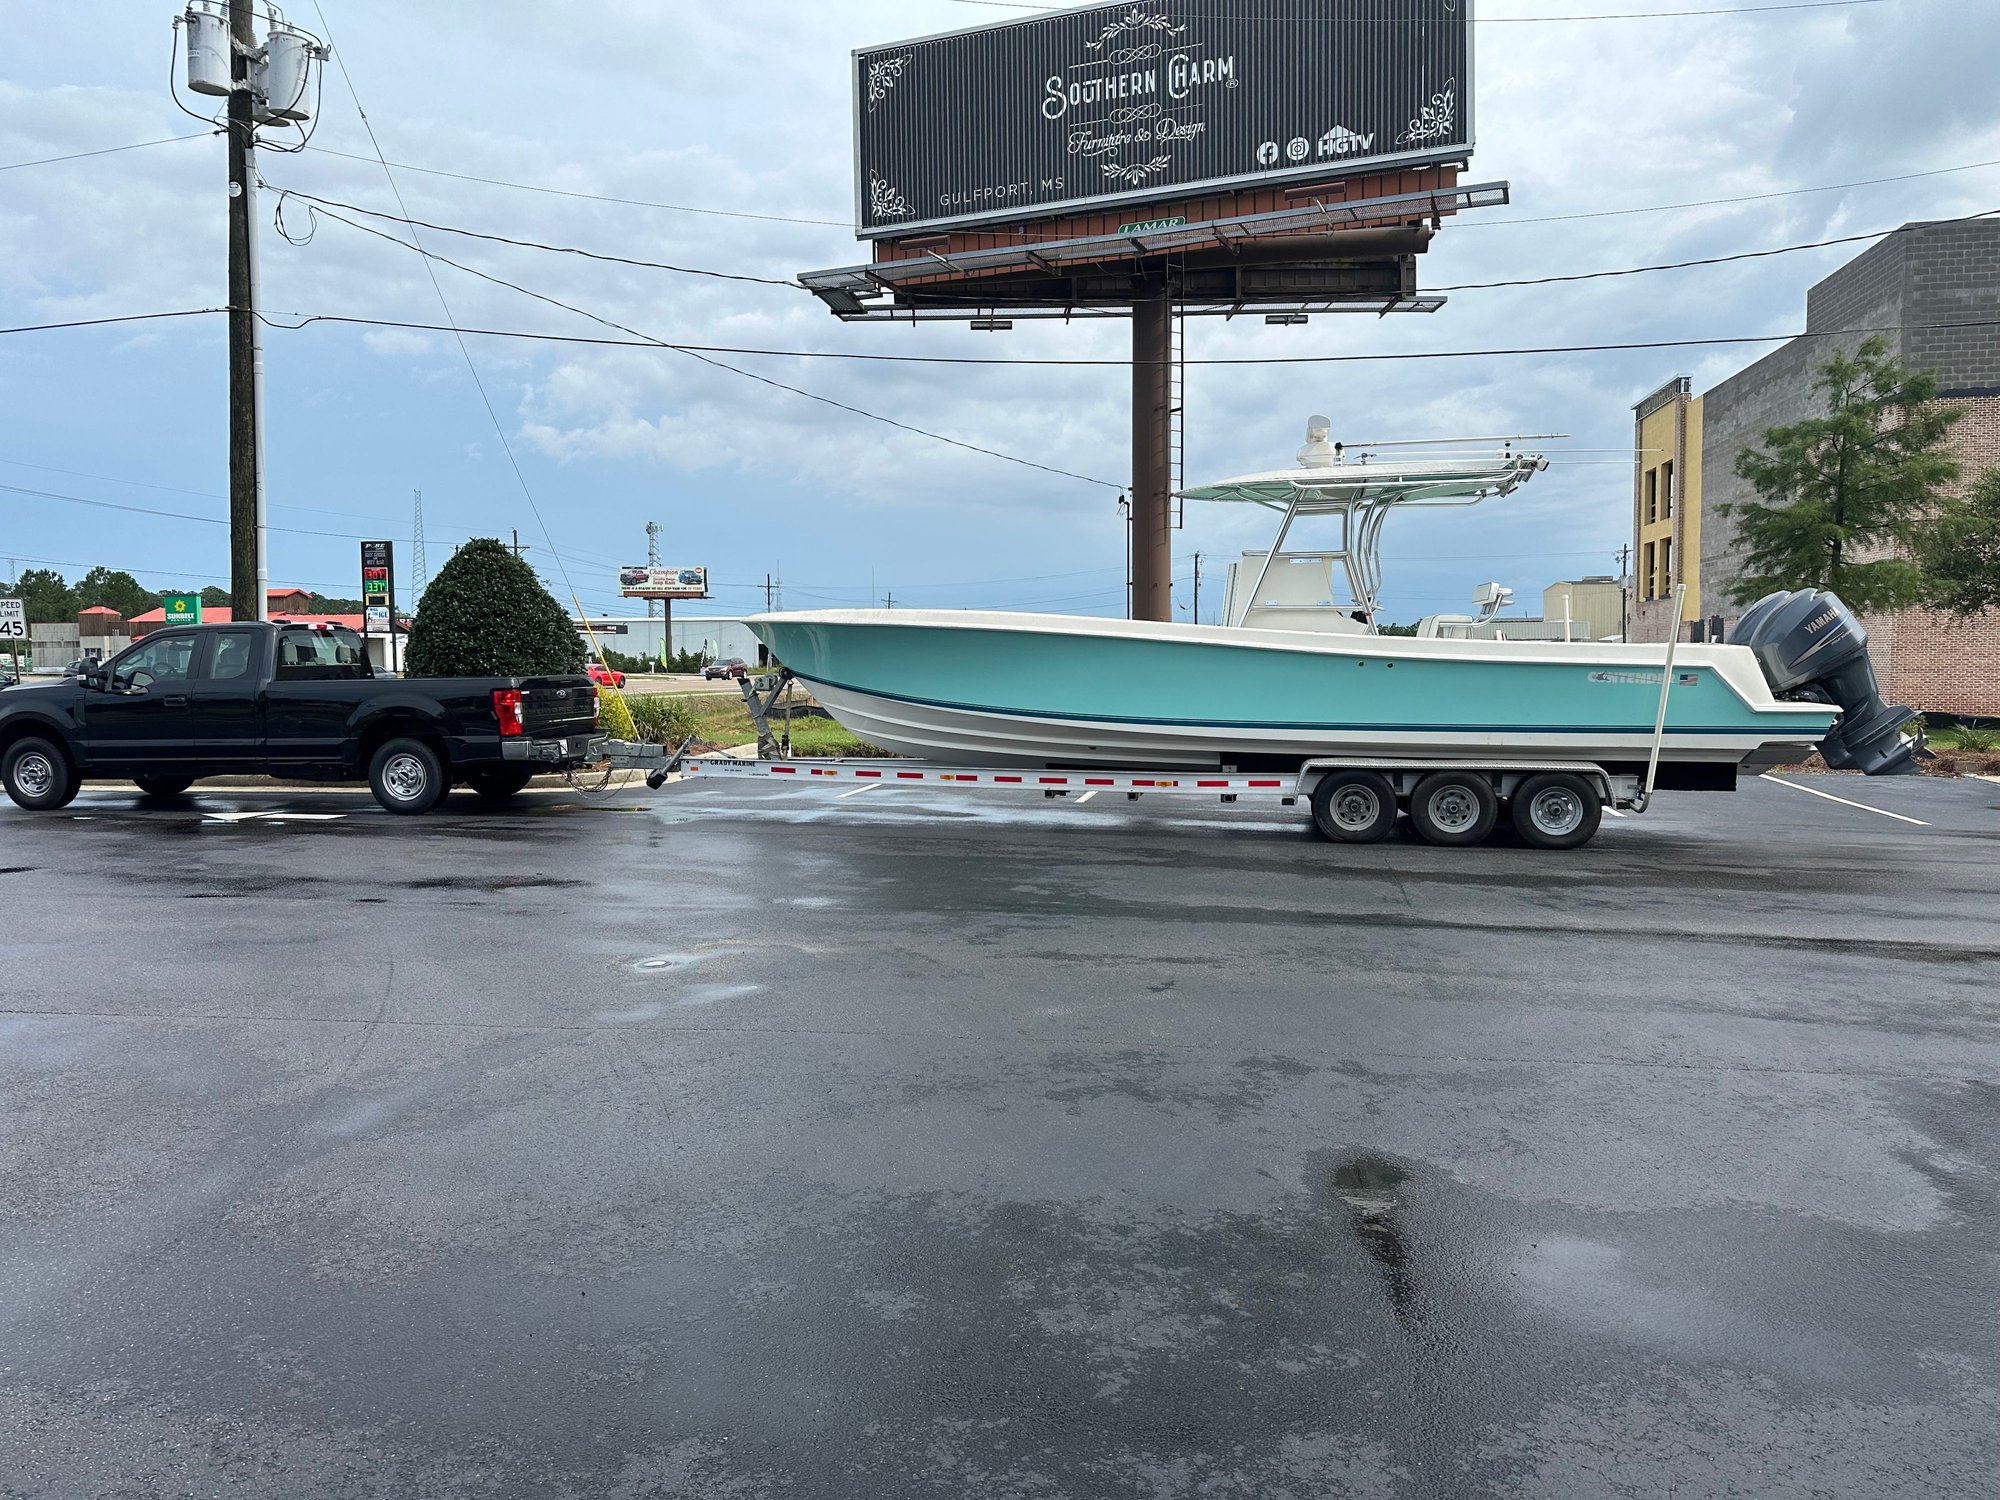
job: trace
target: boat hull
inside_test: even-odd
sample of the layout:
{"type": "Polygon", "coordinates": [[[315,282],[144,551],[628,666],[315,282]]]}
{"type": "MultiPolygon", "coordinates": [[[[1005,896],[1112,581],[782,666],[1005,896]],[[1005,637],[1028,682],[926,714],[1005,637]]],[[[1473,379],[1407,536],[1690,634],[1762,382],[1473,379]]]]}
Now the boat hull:
{"type": "MultiPolygon", "coordinates": [[[[1472,756],[1496,762],[1565,759],[1642,762],[1652,745],[1664,646],[1426,640],[959,611],[824,611],[756,616],[748,626],[847,729],[886,750],[948,763],[1010,765],[1261,765],[1327,755],[1472,756]]],[[[1823,737],[1836,715],[1832,708],[1776,701],[1745,648],[1706,644],[1678,648],[1662,758],[1727,766],[1780,750],[1804,750],[1823,737]]]]}

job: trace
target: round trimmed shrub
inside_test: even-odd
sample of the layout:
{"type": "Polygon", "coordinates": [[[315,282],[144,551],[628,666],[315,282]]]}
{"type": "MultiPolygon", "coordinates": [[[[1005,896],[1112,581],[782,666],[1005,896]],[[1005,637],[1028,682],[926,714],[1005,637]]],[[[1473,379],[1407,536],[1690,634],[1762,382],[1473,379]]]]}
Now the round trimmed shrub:
{"type": "Polygon", "coordinates": [[[417,677],[574,675],[583,673],[587,654],[574,622],[526,563],[496,539],[475,539],[460,547],[438,572],[422,596],[406,648],[406,675],[417,677]]]}

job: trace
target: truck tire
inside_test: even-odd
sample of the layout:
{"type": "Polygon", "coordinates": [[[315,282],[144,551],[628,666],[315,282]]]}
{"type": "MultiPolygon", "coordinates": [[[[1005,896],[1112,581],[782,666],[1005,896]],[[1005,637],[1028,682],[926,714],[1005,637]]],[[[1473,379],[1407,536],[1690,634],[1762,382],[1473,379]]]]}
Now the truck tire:
{"type": "Polygon", "coordinates": [[[63,750],[54,743],[40,737],[26,737],[13,743],[0,758],[0,778],[8,795],[18,806],[31,811],[51,811],[60,809],[74,799],[80,786],[80,779],[63,750]]]}
{"type": "Polygon", "coordinates": [[[369,782],[376,801],[388,812],[400,815],[420,815],[433,809],[448,790],[449,784],[441,759],[429,745],[412,737],[389,740],[377,749],[370,761],[369,782]]]}
{"type": "Polygon", "coordinates": [[[1581,776],[1565,773],[1545,773],[1525,779],[1511,799],[1511,821],[1526,844],[1543,849],[1570,849],[1586,844],[1598,831],[1601,821],[1601,801],[1597,789],[1581,776]]]}
{"type": "Polygon", "coordinates": [[[189,776],[165,775],[150,775],[133,778],[143,796],[159,798],[175,797],[183,793],[193,784],[194,778],[189,776]]]}
{"type": "Polygon", "coordinates": [[[1440,771],[1423,778],[1410,797],[1409,810],[1413,827],[1426,842],[1445,847],[1469,846],[1483,841],[1492,831],[1498,816],[1498,798],[1486,777],[1474,771],[1440,771]]]}
{"type": "Polygon", "coordinates": [[[502,766],[469,771],[466,775],[466,784],[483,803],[496,805],[506,802],[526,787],[535,773],[528,767],[502,766]]]}
{"type": "Polygon", "coordinates": [[[1374,843],[1386,838],[1394,828],[1398,815],[1395,791],[1386,778],[1376,772],[1354,769],[1331,772],[1318,782],[1311,795],[1312,820],[1320,833],[1331,841],[1351,843],[1374,843]]]}

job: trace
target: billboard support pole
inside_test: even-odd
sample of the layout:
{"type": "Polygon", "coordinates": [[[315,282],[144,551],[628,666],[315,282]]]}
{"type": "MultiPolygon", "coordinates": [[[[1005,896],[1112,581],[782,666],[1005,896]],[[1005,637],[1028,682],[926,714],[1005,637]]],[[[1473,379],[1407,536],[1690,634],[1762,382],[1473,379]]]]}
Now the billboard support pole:
{"type": "Polygon", "coordinates": [[[1171,466],[1171,356],[1173,305],[1170,292],[1163,289],[1160,295],[1133,303],[1132,516],[1131,617],[1138,620],[1171,621],[1171,583],[1170,480],[1171,466]]]}

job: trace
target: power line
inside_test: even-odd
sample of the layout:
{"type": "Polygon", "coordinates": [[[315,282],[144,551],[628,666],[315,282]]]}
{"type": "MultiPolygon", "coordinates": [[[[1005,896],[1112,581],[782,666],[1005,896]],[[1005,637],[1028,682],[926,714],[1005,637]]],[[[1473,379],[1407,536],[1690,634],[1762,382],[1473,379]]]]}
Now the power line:
{"type": "Polygon", "coordinates": [[[1428,292],[1436,293],[1546,285],[1625,276],[1750,260],[1889,237],[1893,235],[1920,232],[1949,225],[1976,222],[2000,213],[2000,209],[1991,209],[1949,219],[1911,223],[1881,231],[1867,232],[1823,240],[1672,262],[1587,272],[1426,288],[1428,292]]]}
{"type": "MultiPolygon", "coordinates": [[[[797,280],[775,278],[667,263],[506,236],[407,218],[337,200],[322,197],[293,188],[281,188],[278,211],[281,216],[284,197],[296,197],[326,208],[340,208],[371,217],[452,235],[610,263],[717,279],[797,289],[802,286],[797,280]]],[[[287,235],[293,244],[304,243],[287,235]]]]}
{"type": "Polygon", "coordinates": [[[1831,184],[1683,202],[1529,217],[1493,218],[1482,216],[1454,221],[1454,227],[1493,227],[1561,222],[1740,204],[1916,180],[1999,166],[2000,158],[1954,166],[1831,184]]]}
{"type": "MultiPolygon", "coordinates": [[[[1785,333],[1584,344],[1497,347],[1481,349],[1288,356],[1203,357],[1185,360],[1189,366],[1276,366],[1639,351],[1787,342],[1793,339],[2000,327],[2000,319],[1972,319],[1923,324],[1870,326],[1785,333]]],[[[596,347],[657,349],[700,356],[712,352],[739,356],[943,365],[1102,368],[1130,368],[1131,359],[1029,358],[909,355],[677,344],[640,335],[623,339],[461,326],[455,330],[467,335],[596,347]]],[[[285,324],[263,314],[267,324],[294,332],[316,323],[437,332],[453,331],[441,325],[334,314],[293,315],[300,321],[285,324]]],[[[585,312],[586,317],[613,327],[620,326],[585,312]]],[[[749,372],[735,371],[755,379],[764,379],[749,372]]],[[[472,270],[485,279],[512,286],[472,270]]],[[[818,401],[829,399],[798,391],[818,401]]],[[[529,292],[539,300],[554,301],[529,292]]]]}
{"type": "MultiPolygon", "coordinates": [[[[0,492],[53,500],[93,508],[215,525],[227,527],[230,523],[229,518],[170,511],[101,500],[32,488],[0,483],[0,492]]],[[[304,536],[349,540],[369,539],[362,533],[345,533],[297,528],[270,526],[269,530],[304,536]]]]}
{"type": "MultiPolygon", "coordinates": [[[[548,195],[706,216],[850,229],[854,227],[852,219],[829,219],[765,214],[726,210],[651,200],[643,200],[519,182],[398,162],[384,164],[398,170],[548,195]]],[[[322,146],[310,146],[309,151],[373,164],[376,160],[322,146]]]]}
{"type": "Polygon", "coordinates": [[[7,327],[0,327],[0,335],[32,333],[104,326],[149,321],[195,317],[223,313],[227,308],[204,308],[114,316],[7,327]]]}
{"type": "MultiPolygon", "coordinates": [[[[417,228],[410,227],[411,246],[424,258],[425,267],[448,324],[452,324],[455,339],[514,476],[552,552],[552,536],[505,432],[462,333],[458,333],[454,316],[431,261],[431,253],[422,246],[417,228]]],[[[344,83],[401,212],[407,221],[409,215],[401,191],[345,65],[344,52],[333,50],[344,83]]],[[[320,0],[312,0],[330,49],[334,41],[320,0]]],[[[570,584],[565,565],[558,554],[556,561],[566,586],[570,584]]],[[[395,236],[382,235],[393,243],[402,244],[395,236]]]]}
{"type": "Polygon", "coordinates": [[[0,165],[0,172],[10,171],[122,153],[162,145],[207,138],[220,132],[205,131],[93,150],[9,164],[0,165]]]}
{"type": "MultiPolygon", "coordinates": [[[[742,377],[882,424],[967,451],[1101,487],[1122,490],[1124,484],[1092,477],[957,439],[743,369],[716,358],[701,348],[655,339],[608,318],[458,262],[368,226],[348,220],[330,210],[321,209],[329,217],[406,249],[413,249],[428,262],[435,261],[632,336],[646,345],[667,349],[742,377]]],[[[463,332],[453,323],[453,331],[463,339],[463,332]]]]}
{"type": "MultiPolygon", "coordinates": [[[[1494,227],[1643,214],[1762,201],[1923,179],[2000,165],[2000,159],[1836,183],[1701,200],[1539,216],[1500,218],[1481,216],[1455,221],[1457,227],[1494,227]]],[[[853,230],[853,220],[749,213],[589,192],[396,162],[388,164],[400,170],[507,189],[595,202],[709,216],[853,230]]],[[[373,164],[375,159],[313,145],[307,150],[373,164]]],[[[1024,235],[1034,231],[1018,229],[1009,232],[1024,235]]],[[[1000,232],[991,226],[981,232],[1000,232]]]]}

